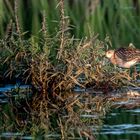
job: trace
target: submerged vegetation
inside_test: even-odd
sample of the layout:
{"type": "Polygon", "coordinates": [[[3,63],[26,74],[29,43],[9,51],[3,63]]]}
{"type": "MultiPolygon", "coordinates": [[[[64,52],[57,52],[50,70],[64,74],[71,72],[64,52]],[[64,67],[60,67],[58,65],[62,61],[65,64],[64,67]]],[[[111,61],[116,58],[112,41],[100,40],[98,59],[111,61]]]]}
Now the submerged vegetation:
{"type": "MultiPolygon", "coordinates": [[[[50,26],[54,29],[54,25],[50,25],[49,21],[49,17],[44,10],[40,16],[42,20],[34,19],[34,26],[30,26],[35,30],[40,30],[37,36],[30,35],[30,37],[25,36],[29,33],[21,31],[23,29],[18,11],[20,4],[15,0],[14,12],[12,12],[12,16],[14,16],[14,22],[11,19],[6,29],[6,34],[2,32],[5,30],[1,28],[1,35],[5,34],[3,38],[0,41],[0,70],[1,84],[7,80],[15,81],[19,80],[23,84],[29,84],[32,86],[31,91],[32,97],[28,98],[22,98],[18,100],[11,99],[11,105],[2,105],[3,110],[0,115],[2,121],[0,123],[0,132],[11,131],[20,131],[23,135],[42,136],[48,137],[47,136],[55,134],[61,134],[61,139],[66,139],[69,137],[74,137],[78,136],[83,137],[87,137],[94,140],[93,131],[89,128],[89,124],[100,126],[102,123],[102,118],[111,107],[111,101],[109,101],[104,97],[95,96],[99,91],[104,94],[121,87],[124,85],[133,85],[130,80],[134,79],[130,75],[128,70],[122,70],[112,67],[105,57],[105,52],[109,46],[112,46],[111,41],[107,35],[104,40],[100,40],[98,34],[91,32],[88,38],[78,39],[71,35],[71,27],[69,22],[69,18],[65,16],[64,0],[60,0],[56,9],[57,13],[49,16],[59,16],[57,23],[57,27],[55,23],[55,30],[52,35],[50,32],[50,26]],[[93,94],[88,94],[84,93],[80,94],[74,94],[70,92],[79,87],[82,89],[89,88],[93,89],[93,94]],[[86,119],[85,120],[84,115],[93,115],[92,118],[86,119]],[[13,110],[8,111],[9,108],[13,110]]],[[[34,18],[38,18],[37,13],[35,13],[34,18]]]]}

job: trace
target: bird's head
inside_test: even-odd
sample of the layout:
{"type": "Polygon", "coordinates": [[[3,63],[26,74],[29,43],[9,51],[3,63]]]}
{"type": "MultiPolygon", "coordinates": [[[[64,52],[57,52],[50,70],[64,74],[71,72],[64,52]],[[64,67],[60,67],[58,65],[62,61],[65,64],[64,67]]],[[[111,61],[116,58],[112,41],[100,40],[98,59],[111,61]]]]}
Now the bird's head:
{"type": "Polygon", "coordinates": [[[114,54],[114,50],[108,50],[105,55],[107,58],[111,58],[114,54]]]}

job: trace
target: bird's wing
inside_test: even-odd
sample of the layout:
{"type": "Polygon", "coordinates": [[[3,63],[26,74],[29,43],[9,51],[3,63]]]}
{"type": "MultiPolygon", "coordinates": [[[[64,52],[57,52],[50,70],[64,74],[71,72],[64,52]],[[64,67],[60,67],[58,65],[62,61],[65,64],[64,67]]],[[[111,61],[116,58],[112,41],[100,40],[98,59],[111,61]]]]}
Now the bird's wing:
{"type": "Polygon", "coordinates": [[[131,61],[131,60],[136,58],[139,57],[140,59],[140,50],[132,48],[120,48],[116,50],[115,53],[117,56],[118,57],[124,60],[125,61],[131,61]]]}

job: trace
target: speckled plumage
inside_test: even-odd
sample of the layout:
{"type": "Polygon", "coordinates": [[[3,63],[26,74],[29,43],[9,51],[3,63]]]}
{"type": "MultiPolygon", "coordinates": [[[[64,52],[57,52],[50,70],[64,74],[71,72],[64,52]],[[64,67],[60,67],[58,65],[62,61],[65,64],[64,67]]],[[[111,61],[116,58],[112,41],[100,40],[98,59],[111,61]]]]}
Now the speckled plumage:
{"type": "Polygon", "coordinates": [[[111,63],[120,67],[126,68],[130,68],[132,66],[140,62],[140,50],[138,49],[128,47],[126,48],[120,48],[116,50],[109,50],[106,52],[106,56],[109,60],[110,58],[111,63]]]}
{"type": "Polygon", "coordinates": [[[115,55],[120,58],[124,60],[125,61],[130,61],[136,58],[140,58],[140,50],[133,48],[120,48],[116,50],[115,51],[115,55]]]}

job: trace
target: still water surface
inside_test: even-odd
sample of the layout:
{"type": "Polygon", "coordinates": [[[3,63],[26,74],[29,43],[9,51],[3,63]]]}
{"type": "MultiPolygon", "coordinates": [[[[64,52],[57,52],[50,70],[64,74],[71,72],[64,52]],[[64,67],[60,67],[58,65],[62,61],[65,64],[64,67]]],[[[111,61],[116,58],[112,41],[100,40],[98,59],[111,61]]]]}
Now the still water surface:
{"type": "Polygon", "coordinates": [[[103,127],[100,132],[100,135],[98,136],[98,140],[140,140],[140,108],[136,108],[138,109],[130,109],[132,110],[126,109],[115,109],[110,112],[106,117],[104,121],[104,123],[103,127]]]}
{"type": "MultiPolygon", "coordinates": [[[[140,140],[140,108],[135,108],[137,109],[114,109],[109,113],[107,115],[105,119],[104,120],[104,124],[102,128],[96,138],[98,139],[96,140],[140,140]]],[[[3,103],[5,100],[5,104],[7,102],[6,98],[4,96],[3,92],[8,91],[15,88],[15,86],[11,86],[7,85],[8,86],[4,87],[5,88],[0,87],[0,103],[3,103]]],[[[0,138],[7,138],[18,135],[20,136],[20,134],[15,134],[8,132],[6,132],[1,134],[0,138]]],[[[31,139],[33,138],[29,136],[28,138],[26,137],[22,137],[21,139],[31,139]]],[[[30,86],[24,86],[21,88],[26,88],[30,86]]]]}

